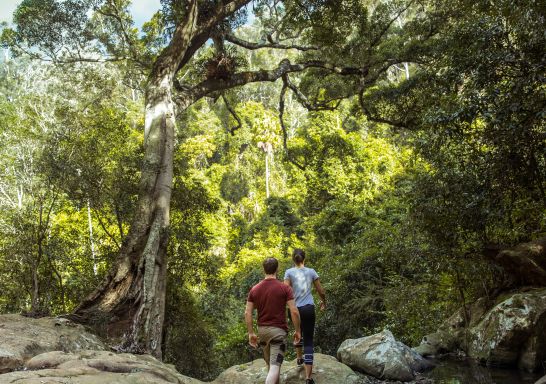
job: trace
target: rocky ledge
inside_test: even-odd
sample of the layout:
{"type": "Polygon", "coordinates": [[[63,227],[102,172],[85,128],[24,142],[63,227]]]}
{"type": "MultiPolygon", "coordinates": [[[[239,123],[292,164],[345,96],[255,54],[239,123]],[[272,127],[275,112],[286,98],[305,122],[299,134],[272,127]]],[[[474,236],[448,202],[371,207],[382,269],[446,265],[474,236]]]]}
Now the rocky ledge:
{"type": "MultiPolygon", "coordinates": [[[[200,384],[204,382],[179,374],[172,365],[165,364],[148,355],[119,354],[106,351],[93,351],[89,350],[70,353],[55,351],[41,354],[30,359],[25,365],[24,370],[12,372],[0,375],[0,383],[5,384],[108,384],[200,384]]],[[[314,376],[319,383],[344,384],[356,384],[367,383],[347,366],[339,362],[333,357],[316,353],[315,357],[314,376]]],[[[266,365],[263,359],[258,359],[247,364],[234,366],[223,372],[212,384],[263,384],[267,373],[266,365]]],[[[290,361],[283,364],[281,372],[281,381],[285,384],[301,384],[304,380],[304,371],[302,367],[297,367],[295,361],[290,361]]]]}
{"type": "MultiPolygon", "coordinates": [[[[173,365],[165,364],[148,355],[136,355],[109,351],[107,347],[99,338],[89,333],[81,326],[64,319],[50,318],[35,319],[16,315],[0,315],[0,384],[112,384],[202,384],[202,381],[179,374],[173,365]]],[[[409,357],[420,361],[420,357],[399,342],[395,341],[390,332],[386,331],[360,340],[351,340],[344,344],[352,346],[341,354],[357,371],[331,356],[315,353],[314,377],[319,384],[375,384],[388,383],[365,374],[373,374],[384,379],[416,380],[413,383],[429,383],[412,374],[420,368],[409,357]],[[364,370],[358,361],[364,346],[368,344],[370,348],[381,345],[380,349],[385,353],[373,360],[374,364],[383,359],[379,364],[400,369],[402,363],[410,362],[412,375],[404,378],[387,375],[393,370],[375,372],[364,370]],[[372,342],[363,344],[362,340],[372,342]],[[362,348],[355,348],[357,344],[362,348]]],[[[267,368],[263,359],[257,359],[249,363],[233,366],[222,373],[211,384],[263,384],[267,373],[267,368]]],[[[281,371],[281,382],[285,384],[301,384],[305,379],[303,367],[298,367],[295,360],[284,362],[281,371]]]]}
{"type": "Polygon", "coordinates": [[[99,338],[85,330],[82,326],[65,319],[53,318],[43,318],[35,319],[13,314],[0,315],[0,374],[22,368],[25,362],[40,353],[52,351],[75,352],[83,350],[106,350],[105,346],[99,338]]]}

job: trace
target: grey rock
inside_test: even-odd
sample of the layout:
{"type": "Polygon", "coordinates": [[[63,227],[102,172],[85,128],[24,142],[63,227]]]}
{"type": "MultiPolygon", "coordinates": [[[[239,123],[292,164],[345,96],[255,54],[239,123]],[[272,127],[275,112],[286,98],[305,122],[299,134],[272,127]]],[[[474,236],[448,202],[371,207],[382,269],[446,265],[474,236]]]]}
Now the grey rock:
{"type": "Polygon", "coordinates": [[[498,366],[511,367],[519,366],[521,370],[533,371],[539,368],[546,357],[546,289],[542,288],[520,293],[513,294],[492,308],[487,313],[477,325],[469,329],[471,341],[467,352],[469,356],[475,358],[484,363],[498,366]]]}
{"type": "MultiPolygon", "coordinates": [[[[337,361],[334,357],[317,353],[314,357],[313,377],[317,383],[326,384],[359,384],[363,382],[361,378],[349,367],[337,361]]],[[[267,375],[267,367],[263,359],[258,359],[248,363],[232,367],[220,374],[218,378],[212,383],[216,384],[263,384],[267,375]]],[[[302,384],[305,379],[304,367],[297,367],[295,360],[293,361],[286,361],[281,368],[281,383],[286,384],[302,384]]]]}
{"type": "Polygon", "coordinates": [[[66,352],[74,352],[82,350],[104,350],[105,346],[99,338],[87,332],[83,326],[73,323],[66,319],[46,318],[35,319],[13,314],[0,315],[0,373],[5,373],[22,367],[27,360],[41,353],[58,350],[66,352]]]}
{"type": "Polygon", "coordinates": [[[380,333],[370,336],[357,339],[353,339],[345,340],[338,349],[337,354],[339,360],[354,369],[381,379],[405,381],[411,381],[415,379],[415,373],[425,370],[431,366],[423,357],[404,344],[396,340],[390,331],[385,330],[380,333]]]}
{"type": "MultiPolygon", "coordinates": [[[[171,365],[165,364],[148,355],[118,354],[106,351],[94,351],[89,350],[73,353],[68,353],[60,351],[49,352],[35,356],[25,364],[24,370],[0,374],[0,384],[103,384],[204,384],[201,381],[182,375],[171,365]]],[[[337,361],[334,357],[315,353],[314,376],[318,383],[327,384],[359,384],[368,383],[361,378],[347,366],[337,361]]],[[[267,373],[266,363],[262,358],[249,363],[235,366],[223,372],[212,384],[264,384],[267,373]]],[[[301,384],[305,379],[303,367],[297,367],[295,361],[283,363],[281,371],[281,383],[286,384],[301,384]]]]}
{"type": "Polygon", "coordinates": [[[534,372],[542,367],[542,363],[546,358],[546,288],[536,288],[523,291],[504,294],[498,298],[495,304],[484,298],[480,299],[469,307],[467,317],[470,326],[465,329],[464,312],[460,309],[440,327],[437,332],[425,336],[419,346],[413,349],[423,356],[437,355],[445,353],[463,351],[466,355],[479,361],[484,364],[510,368],[518,368],[523,371],[534,372]]]}
{"type": "Polygon", "coordinates": [[[148,355],[117,354],[106,351],[95,351],[87,350],[74,353],[67,353],[60,351],[48,352],[37,356],[28,361],[26,365],[26,370],[7,373],[0,376],[0,383],[5,384],[111,384],[202,384],[202,382],[179,374],[172,366],[164,364],[148,355]]]}
{"type": "Polygon", "coordinates": [[[413,348],[414,351],[424,357],[429,356],[435,356],[450,352],[456,349],[457,342],[457,336],[452,332],[439,330],[439,331],[425,336],[418,347],[413,348]]]}
{"type": "Polygon", "coordinates": [[[515,247],[501,251],[493,259],[494,262],[502,267],[509,277],[509,281],[505,284],[510,287],[539,286],[546,286],[546,236],[530,242],[520,244],[515,247]]]}

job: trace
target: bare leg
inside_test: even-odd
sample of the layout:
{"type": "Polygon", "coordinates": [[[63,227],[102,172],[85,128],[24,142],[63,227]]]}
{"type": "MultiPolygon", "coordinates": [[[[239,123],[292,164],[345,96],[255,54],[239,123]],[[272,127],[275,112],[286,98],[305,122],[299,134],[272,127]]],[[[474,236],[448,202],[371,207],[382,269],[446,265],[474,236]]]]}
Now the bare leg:
{"type": "Polygon", "coordinates": [[[306,379],[310,379],[312,374],[313,366],[314,365],[309,365],[305,364],[305,367],[306,379]]]}
{"type": "Polygon", "coordinates": [[[297,346],[296,348],[295,346],[297,357],[297,359],[302,359],[303,357],[303,347],[301,346],[297,346]]]}
{"type": "Polygon", "coordinates": [[[267,377],[266,378],[265,384],[279,384],[280,378],[280,366],[274,365],[270,365],[267,377]]]}

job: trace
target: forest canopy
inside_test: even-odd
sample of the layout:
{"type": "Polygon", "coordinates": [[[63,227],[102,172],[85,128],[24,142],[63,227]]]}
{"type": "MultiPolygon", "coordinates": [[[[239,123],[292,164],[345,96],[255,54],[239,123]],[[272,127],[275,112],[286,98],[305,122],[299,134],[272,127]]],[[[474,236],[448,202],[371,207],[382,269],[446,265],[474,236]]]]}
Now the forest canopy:
{"type": "Polygon", "coordinates": [[[181,373],[212,379],[219,370],[247,359],[245,328],[240,319],[248,289],[262,277],[261,262],[267,255],[279,258],[283,272],[295,247],[305,249],[329,296],[329,307],[318,318],[317,344],[323,352],[333,353],[342,340],[387,328],[404,341],[412,345],[460,306],[511,286],[505,272],[491,260],[490,253],[546,235],[546,123],[544,5],[535,1],[510,1],[312,0],[162,0],[162,7],[139,29],[135,25],[126,0],[23,0],[14,13],[13,26],[3,25],[1,40],[5,51],[0,76],[0,312],[26,312],[31,315],[65,314],[115,339],[128,334],[118,350],[150,353],[176,363],[181,373]],[[193,344],[191,353],[180,346],[193,344]]]}

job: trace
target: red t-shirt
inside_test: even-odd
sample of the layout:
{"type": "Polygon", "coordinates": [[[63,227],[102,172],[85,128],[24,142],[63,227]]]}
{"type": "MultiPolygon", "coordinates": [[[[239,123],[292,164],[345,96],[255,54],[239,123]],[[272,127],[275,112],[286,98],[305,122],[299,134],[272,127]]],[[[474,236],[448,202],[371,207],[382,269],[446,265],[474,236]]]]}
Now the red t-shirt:
{"type": "Polygon", "coordinates": [[[288,301],[294,299],[292,288],[276,279],[265,279],[251,288],[246,300],[253,303],[258,312],[258,326],[274,326],[288,331],[288,327],[286,317],[286,305],[288,301]]]}

